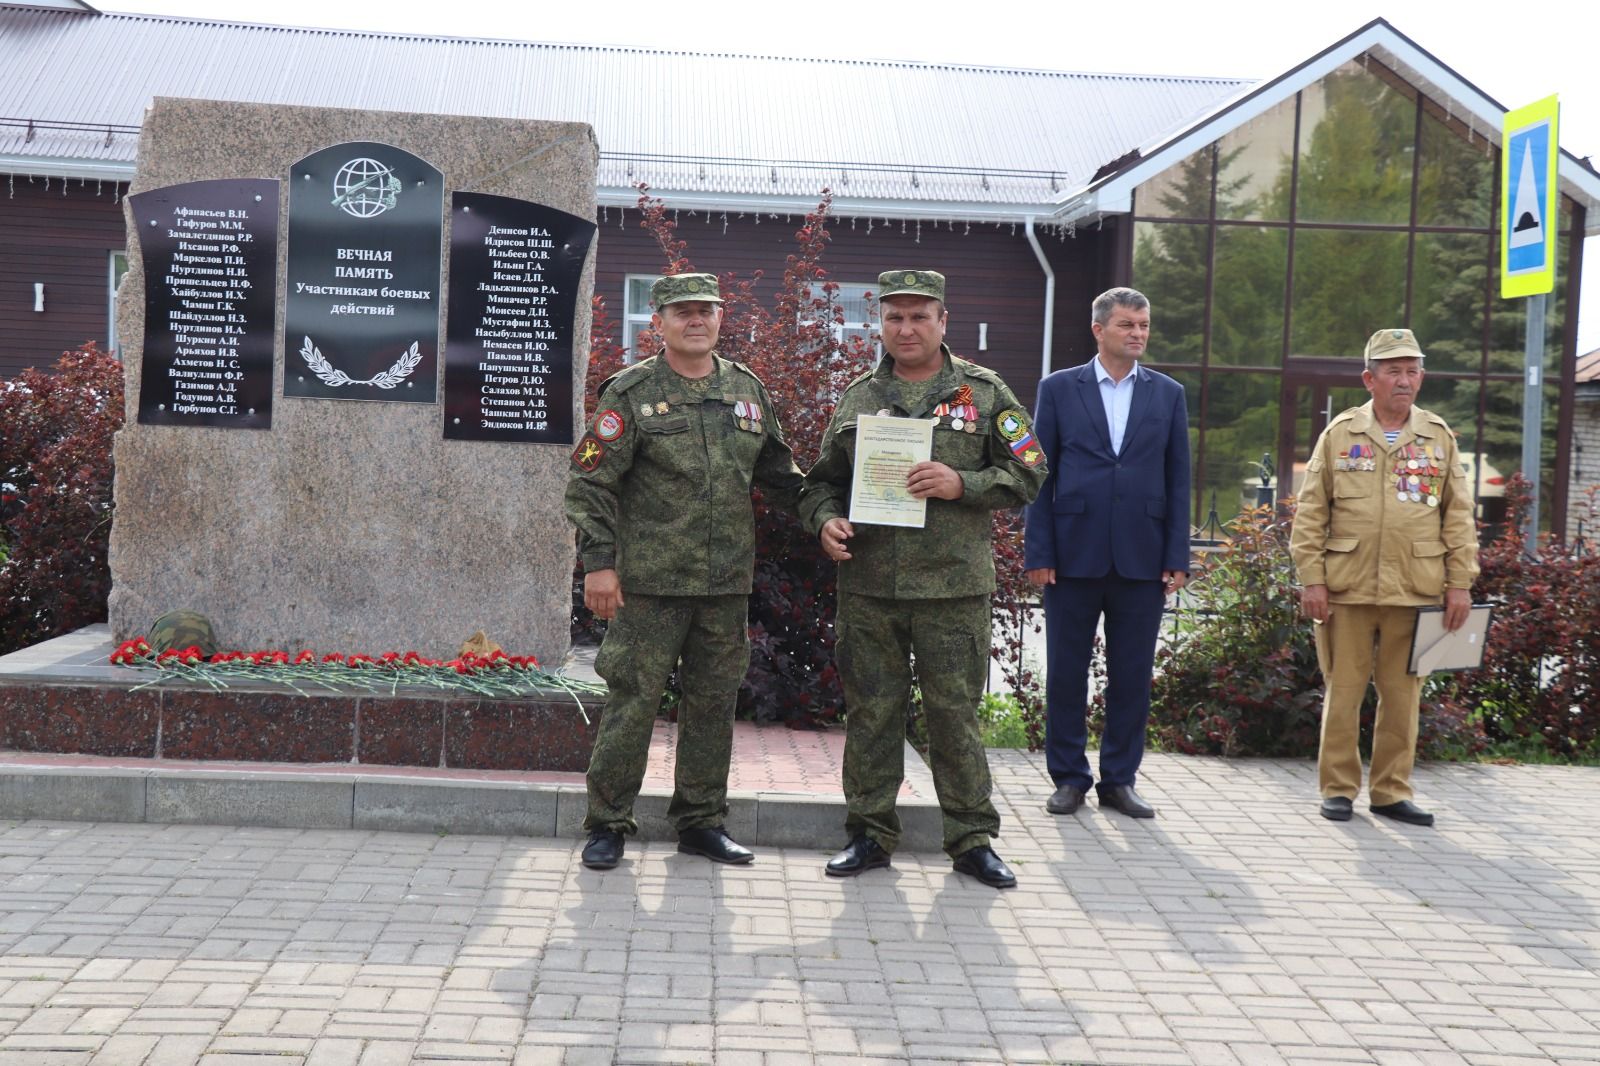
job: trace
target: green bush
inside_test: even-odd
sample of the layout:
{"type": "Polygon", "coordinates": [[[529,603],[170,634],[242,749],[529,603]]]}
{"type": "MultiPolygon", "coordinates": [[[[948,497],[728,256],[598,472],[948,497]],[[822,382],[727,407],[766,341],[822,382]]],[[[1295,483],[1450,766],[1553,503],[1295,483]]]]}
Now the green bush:
{"type": "MultiPolygon", "coordinates": [[[[1294,511],[1290,500],[1277,509],[1248,510],[1227,527],[1228,540],[1201,561],[1182,598],[1175,627],[1158,656],[1148,740],[1155,748],[1192,754],[1313,757],[1318,749],[1323,688],[1310,625],[1299,617],[1299,592],[1287,544],[1294,511]]],[[[1484,547],[1474,601],[1498,605],[1482,669],[1458,674],[1436,674],[1424,685],[1417,752],[1423,759],[1548,758],[1594,761],[1600,752],[1600,556],[1575,556],[1548,541],[1533,558],[1521,548],[1515,515],[1526,495],[1513,487],[1511,531],[1484,547]]],[[[1369,751],[1376,698],[1370,687],[1362,709],[1363,751],[1369,751]]]]}
{"type": "Polygon", "coordinates": [[[1158,655],[1149,732],[1152,743],[1161,749],[1191,754],[1293,756],[1314,755],[1319,739],[1322,687],[1310,624],[1300,618],[1298,589],[1287,545],[1293,512],[1260,508],[1246,511],[1228,525],[1225,543],[1202,559],[1182,595],[1176,621],[1158,655]]]}
{"type": "Polygon", "coordinates": [[[992,748],[1029,748],[1031,744],[1029,725],[1029,713],[1021,701],[1011,694],[990,692],[984,694],[978,710],[978,714],[984,746],[992,748]]]}
{"type": "MultiPolygon", "coordinates": [[[[1029,726],[1031,718],[1027,704],[1010,693],[987,692],[982,696],[977,712],[983,745],[987,748],[1037,748],[1032,742],[1029,726]]],[[[913,685],[907,708],[907,738],[914,748],[926,756],[929,743],[920,687],[913,685]]]]}

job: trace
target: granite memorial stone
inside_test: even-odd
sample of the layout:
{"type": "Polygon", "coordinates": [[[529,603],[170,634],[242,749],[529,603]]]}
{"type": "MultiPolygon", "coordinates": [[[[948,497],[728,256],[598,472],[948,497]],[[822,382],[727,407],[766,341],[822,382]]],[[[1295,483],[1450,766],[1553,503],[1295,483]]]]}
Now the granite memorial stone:
{"type": "MultiPolygon", "coordinates": [[[[450,302],[450,253],[440,244],[449,192],[510,198],[586,220],[595,217],[596,140],[586,124],[278,106],[161,98],[146,115],[128,207],[130,270],[117,297],[129,411],[115,444],[116,488],[110,556],[112,628],[119,639],[142,633],[158,615],[181,606],[208,616],[223,647],[358,652],[413,649],[433,657],[452,657],[465,637],[480,629],[505,649],[558,664],[569,644],[573,544],[560,504],[573,436],[551,427],[577,425],[587,353],[594,249],[562,266],[561,312],[550,302],[549,332],[571,338],[571,363],[547,363],[548,443],[445,439],[437,389],[450,354],[437,310],[450,302]],[[146,376],[172,367],[146,359],[148,338],[170,345],[176,319],[147,323],[173,300],[216,300],[167,290],[150,310],[146,290],[170,285],[142,252],[148,224],[137,209],[144,193],[174,197],[188,183],[244,180],[277,186],[275,216],[252,208],[246,231],[262,243],[268,217],[292,219],[267,283],[259,283],[245,254],[250,293],[274,292],[277,305],[265,316],[253,304],[220,313],[245,315],[240,352],[273,322],[270,404],[255,404],[265,432],[226,433],[244,422],[244,384],[210,425],[140,420],[146,376]],[[395,314],[326,315],[315,331],[287,312],[289,261],[320,238],[302,235],[290,203],[297,180],[357,228],[416,205],[434,242],[387,237],[333,240],[312,284],[380,288],[377,298],[351,297],[342,302],[395,308],[395,314]],[[432,402],[338,403],[323,395],[351,396],[413,351],[420,356],[391,389],[369,383],[359,392],[432,402]],[[380,294],[383,287],[431,292],[432,318],[419,317],[402,337],[381,332],[424,299],[380,294]],[[417,186],[398,153],[440,165],[434,192],[417,186]],[[301,353],[307,337],[327,364],[353,384],[328,385],[301,353]],[[287,377],[314,377],[316,395],[296,395],[287,377]],[[339,268],[394,271],[395,278],[337,272],[339,268]],[[323,328],[333,318],[349,319],[349,334],[323,328]]],[[[232,362],[230,333],[202,358],[232,362]]]]}

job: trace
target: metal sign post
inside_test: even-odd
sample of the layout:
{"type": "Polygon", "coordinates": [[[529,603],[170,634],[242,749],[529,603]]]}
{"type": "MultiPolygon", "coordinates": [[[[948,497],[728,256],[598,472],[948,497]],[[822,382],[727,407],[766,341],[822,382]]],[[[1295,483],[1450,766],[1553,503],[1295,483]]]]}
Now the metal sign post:
{"type": "Polygon", "coordinates": [[[1542,372],[1544,356],[1545,313],[1546,295],[1538,294],[1527,297],[1526,310],[1523,415],[1521,466],[1528,483],[1529,501],[1524,521],[1525,548],[1530,556],[1537,551],[1538,518],[1540,507],[1540,482],[1543,403],[1542,372]]]}
{"type": "Polygon", "coordinates": [[[1530,499],[1523,526],[1528,553],[1537,551],[1543,402],[1543,376],[1546,295],[1554,289],[1557,212],[1556,185],[1558,158],[1558,97],[1552,96],[1507,113],[1503,122],[1500,213],[1501,294],[1504,299],[1526,297],[1525,370],[1522,441],[1522,474],[1529,484],[1530,499]]]}

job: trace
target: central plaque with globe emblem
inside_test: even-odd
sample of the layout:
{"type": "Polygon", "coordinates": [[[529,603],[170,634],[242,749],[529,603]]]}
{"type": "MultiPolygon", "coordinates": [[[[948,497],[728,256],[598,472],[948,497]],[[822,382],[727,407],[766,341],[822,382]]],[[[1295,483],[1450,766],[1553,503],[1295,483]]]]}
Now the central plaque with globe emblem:
{"type": "Polygon", "coordinates": [[[290,170],[285,307],[284,395],[293,396],[427,403],[436,403],[443,191],[441,172],[420,157],[393,146],[374,142],[347,142],[330,146],[301,159],[290,170]]]}

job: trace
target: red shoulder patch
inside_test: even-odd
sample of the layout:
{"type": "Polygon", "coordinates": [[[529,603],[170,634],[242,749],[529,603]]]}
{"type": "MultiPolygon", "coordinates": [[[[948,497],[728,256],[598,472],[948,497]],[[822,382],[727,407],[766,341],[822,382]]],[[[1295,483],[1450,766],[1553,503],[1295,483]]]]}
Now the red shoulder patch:
{"type": "Polygon", "coordinates": [[[625,430],[625,423],[620,413],[614,409],[608,409],[601,412],[595,419],[593,434],[602,441],[609,442],[615,441],[625,430]]]}

